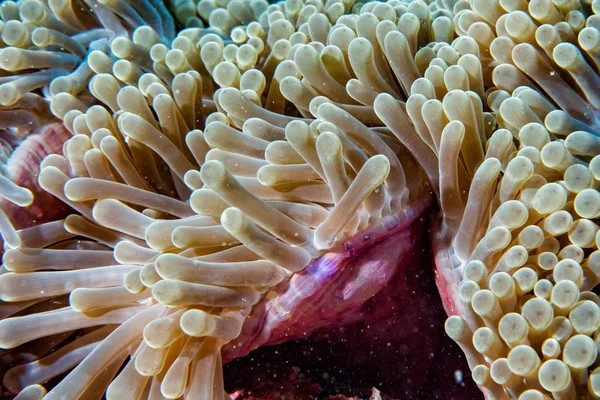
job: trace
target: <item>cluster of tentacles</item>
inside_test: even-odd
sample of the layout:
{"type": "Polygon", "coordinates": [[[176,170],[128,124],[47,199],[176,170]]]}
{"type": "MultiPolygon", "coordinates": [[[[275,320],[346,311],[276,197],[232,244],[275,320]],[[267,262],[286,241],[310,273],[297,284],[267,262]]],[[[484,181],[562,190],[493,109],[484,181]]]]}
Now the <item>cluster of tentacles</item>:
{"type": "Polygon", "coordinates": [[[473,0],[399,1],[356,3],[352,0],[288,0],[270,5],[264,0],[174,0],[165,5],[159,0],[19,0],[0,4],[0,140],[3,146],[0,227],[5,246],[0,284],[0,356],[14,366],[5,373],[3,384],[20,399],[178,399],[224,399],[221,348],[234,345],[254,304],[274,298],[273,289],[345,240],[396,215],[431,193],[437,198],[443,218],[436,241],[438,277],[449,318],[445,330],[464,350],[474,379],[489,398],[549,399],[600,398],[600,369],[595,369],[600,321],[600,298],[593,290],[600,281],[600,192],[600,124],[597,111],[600,107],[600,3],[571,0],[473,0]],[[40,224],[14,220],[15,208],[28,206],[49,193],[71,207],[68,217],[40,224]],[[14,162],[13,151],[34,152],[38,145],[39,173],[14,162]],[[42,384],[70,370],[67,376],[46,391],[42,384]],[[23,176],[44,190],[39,195],[24,187],[23,176]],[[39,129],[52,129],[52,140],[40,144],[39,129]]]}

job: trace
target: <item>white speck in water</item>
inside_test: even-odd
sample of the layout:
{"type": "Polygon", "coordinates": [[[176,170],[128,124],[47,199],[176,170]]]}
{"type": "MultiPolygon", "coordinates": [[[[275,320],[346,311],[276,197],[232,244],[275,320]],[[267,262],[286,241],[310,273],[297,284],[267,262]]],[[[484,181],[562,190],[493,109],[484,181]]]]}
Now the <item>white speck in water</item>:
{"type": "Polygon", "coordinates": [[[455,370],[454,373],[455,382],[458,384],[462,383],[463,379],[463,372],[460,370],[455,370]]]}

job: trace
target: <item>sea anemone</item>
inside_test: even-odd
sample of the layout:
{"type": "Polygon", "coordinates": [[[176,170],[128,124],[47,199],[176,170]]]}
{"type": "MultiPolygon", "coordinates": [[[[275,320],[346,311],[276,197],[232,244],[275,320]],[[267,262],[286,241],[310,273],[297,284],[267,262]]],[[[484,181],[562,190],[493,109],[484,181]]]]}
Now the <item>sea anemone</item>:
{"type": "MultiPolygon", "coordinates": [[[[70,207],[60,219],[25,227],[7,212],[0,213],[0,229],[6,245],[0,275],[0,348],[12,349],[13,367],[4,374],[4,386],[23,399],[55,399],[226,398],[221,365],[264,345],[305,337],[330,323],[348,324],[364,317],[359,306],[378,294],[393,290],[400,263],[407,263],[423,224],[427,224],[435,257],[436,283],[448,318],[445,331],[463,350],[474,380],[488,398],[567,399],[584,396],[600,397],[600,369],[595,369],[600,311],[600,299],[593,289],[600,280],[599,225],[600,134],[598,85],[600,61],[597,4],[574,1],[400,1],[376,2],[288,0],[270,5],[265,1],[173,0],[168,6],[182,28],[175,36],[175,23],[161,1],[87,0],[80,2],[24,0],[1,4],[2,32],[0,103],[10,115],[2,127],[20,148],[57,117],[70,134],[61,147],[53,145],[39,165],[38,186],[70,207]]],[[[18,207],[30,206],[35,197],[18,176],[5,173],[0,182],[0,194],[18,207]]]]}

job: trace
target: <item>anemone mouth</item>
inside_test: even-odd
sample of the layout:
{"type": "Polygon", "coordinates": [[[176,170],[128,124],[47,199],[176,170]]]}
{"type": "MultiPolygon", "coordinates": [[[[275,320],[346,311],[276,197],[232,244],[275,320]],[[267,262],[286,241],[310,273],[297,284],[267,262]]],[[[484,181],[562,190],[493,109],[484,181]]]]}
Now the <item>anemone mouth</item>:
{"type": "MultiPolygon", "coordinates": [[[[224,376],[229,393],[245,398],[339,398],[370,398],[380,392],[381,398],[390,399],[406,398],[417,399],[429,399],[441,396],[458,399],[475,398],[477,393],[457,347],[448,337],[440,333],[445,315],[439,297],[435,294],[434,259],[427,234],[430,218],[436,214],[432,208],[425,208],[414,223],[366,248],[363,257],[369,260],[365,263],[355,259],[341,270],[371,270],[366,266],[375,259],[369,254],[384,252],[393,247],[408,246],[397,256],[391,257],[398,266],[390,269],[390,279],[377,293],[334,317],[326,319],[308,337],[295,340],[291,338],[307,336],[296,329],[300,318],[292,316],[279,335],[275,331],[267,343],[278,343],[284,337],[284,343],[260,347],[244,357],[237,358],[224,365],[224,376]]],[[[325,294],[325,299],[316,304],[309,298],[291,312],[298,314],[307,309],[314,313],[332,303],[325,294]]],[[[344,291],[344,280],[348,288],[352,287],[359,273],[353,272],[354,279],[336,278],[335,284],[326,285],[325,293],[339,293],[344,291]]],[[[224,359],[228,359],[232,349],[224,349],[224,359]]],[[[244,348],[244,343],[235,343],[235,347],[244,348]]]]}

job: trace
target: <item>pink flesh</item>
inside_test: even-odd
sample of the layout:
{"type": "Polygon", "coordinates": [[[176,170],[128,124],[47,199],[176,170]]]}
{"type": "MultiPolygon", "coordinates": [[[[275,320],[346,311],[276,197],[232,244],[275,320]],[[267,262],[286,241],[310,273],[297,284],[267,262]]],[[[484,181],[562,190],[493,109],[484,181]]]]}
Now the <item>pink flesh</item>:
{"type": "MultiPolygon", "coordinates": [[[[415,243],[415,237],[419,232],[419,225],[416,221],[430,204],[432,199],[426,199],[413,207],[408,207],[399,214],[385,219],[380,223],[370,227],[347,240],[332,251],[325,254],[287,281],[274,288],[261,302],[253,307],[252,313],[245,323],[240,337],[223,349],[223,358],[225,362],[238,358],[263,345],[275,344],[308,336],[320,328],[348,325],[372,317],[378,319],[380,315],[366,314],[361,305],[385,288],[404,263],[408,262],[415,243]]],[[[386,314],[389,310],[377,310],[378,313],[386,314]]]]}
{"type": "Polygon", "coordinates": [[[23,208],[6,201],[1,206],[17,230],[22,229],[42,223],[58,219],[64,215],[68,208],[65,204],[39,187],[38,178],[41,161],[49,154],[62,154],[62,145],[72,135],[59,123],[53,123],[45,126],[35,133],[27,137],[16,149],[12,154],[6,167],[7,177],[19,185],[32,191],[34,195],[34,202],[28,207],[23,208]]]}
{"type": "MultiPolygon", "coordinates": [[[[434,226],[439,212],[431,207],[432,199],[426,198],[354,236],[314,262],[287,282],[276,287],[257,305],[245,323],[240,337],[223,348],[223,360],[230,363],[227,382],[236,387],[251,388],[270,379],[278,385],[286,377],[274,375],[269,368],[244,368],[244,362],[268,353],[265,363],[275,368],[277,357],[272,355],[271,348],[291,348],[293,353],[289,362],[308,368],[317,363],[329,368],[344,367],[370,379],[364,378],[366,389],[380,381],[396,398],[429,398],[429,394],[458,399],[474,399],[481,395],[466,378],[467,384],[456,384],[453,373],[458,370],[468,374],[468,369],[459,350],[443,333],[444,314],[431,275],[434,264],[428,235],[432,235],[437,269],[435,277],[445,310],[450,314],[456,313],[452,297],[457,292],[453,274],[447,274],[449,262],[444,258],[448,253],[436,229],[429,230],[429,223],[434,226]],[[314,360],[328,355],[331,362],[314,360]],[[432,384],[426,396],[422,388],[432,384]],[[296,351],[309,352],[300,356],[296,351]]],[[[61,125],[53,124],[45,127],[39,134],[28,137],[11,156],[8,169],[11,178],[20,185],[31,189],[35,196],[34,204],[27,208],[20,208],[7,203],[2,206],[18,229],[61,218],[68,209],[65,205],[41,189],[37,183],[39,164],[45,155],[53,153],[61,154],[62,143],[71,136],[61,125]]],[[[273,393],[260,398],[279,398],[273,393]]],[[[304,398],[293,394],[294,399],[304,398]]]]}
{"type": "MultiPolygon", "coordinates": [[[[232,387],[260,388],[270,381],[274,385],[268,393],[261,391],[261,399],[280,398],[282,389],[276,389],[278,383],[286,381],[284,377],[273,379],[272,374],[280,374],[288,365],[300,366],[303,370],[337,375],[339,379],[350,382],[363,393],[368,393],[372,384],[381,384],[382,392],[396,398],[429,398],[440,395],[449,399],[476,399],[482,395],[466,377],[469,370],[459,349],[445,336],[443,325],[445,317],[434,283],[433,270],[434,261],[429,238],[429,222],[438,218],[438,211],[431,206],[431,198],[425,198],[405,209],[401,213],[363,231],[314,262],[287,282],[274,289],[272,294],[255,306],[239,337],[223,349],[223,360],[229,361],[242,357],[257,347],[261,348],[227,366],[225,375],[233,380],[232,387]],[[466,385],[455,381],[455,370],[464,373],[466,385]],[[284,342],[288,343],[272,347],[263,347],[284,342]],[[306,356],[307,362],[299,361],[306,356]]],[[[289,389],[290,398],[309,398],[289,389]]],[[[305,383],[306,390],[313,387],[305,383]]]]}
{"type": "Polygon", "coordinates": [[[455,254],[451,241],[442,231],[440,217],[432,222],[433,229],[431,231],[430,235],[432,247],[435,257],[435,278],[440,297],[445,311],[448,316],[461,314],[461,304],[459,296],[459,288],[460,280],[457,273],[461,263],[455,254]]]}

